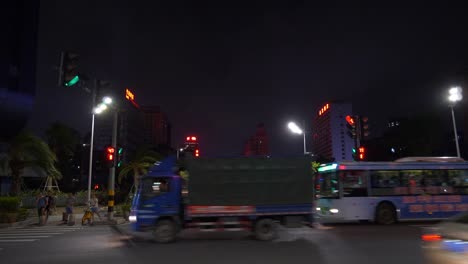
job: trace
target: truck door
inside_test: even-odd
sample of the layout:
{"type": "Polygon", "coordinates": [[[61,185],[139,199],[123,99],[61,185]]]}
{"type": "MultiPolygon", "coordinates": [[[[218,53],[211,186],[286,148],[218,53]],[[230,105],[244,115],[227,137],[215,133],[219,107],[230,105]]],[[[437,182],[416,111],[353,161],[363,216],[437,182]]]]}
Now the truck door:
{"type": "Polygon", "coordinates": [[[161,216],[171,216],[179,214],[179,205],[180,195],[177,191],[178,187],[178,182],[172,177],[147,177],[142,180],[141,197],[141,201],[138,212],[138,218],[140,223],[144,225],[151,225],[155,223],[155,220],[161,216]]]}

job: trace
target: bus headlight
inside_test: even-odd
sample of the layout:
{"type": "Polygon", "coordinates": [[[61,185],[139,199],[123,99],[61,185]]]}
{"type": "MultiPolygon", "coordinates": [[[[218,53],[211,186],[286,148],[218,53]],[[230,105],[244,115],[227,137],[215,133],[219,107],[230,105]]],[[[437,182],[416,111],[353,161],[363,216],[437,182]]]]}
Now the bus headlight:
{"type": "Polygon", "coordinates": [[[337,209],[333,209],[335,208],[329,210],[329,211],[334,214],[336,214],[340,211],[337,209]]]}

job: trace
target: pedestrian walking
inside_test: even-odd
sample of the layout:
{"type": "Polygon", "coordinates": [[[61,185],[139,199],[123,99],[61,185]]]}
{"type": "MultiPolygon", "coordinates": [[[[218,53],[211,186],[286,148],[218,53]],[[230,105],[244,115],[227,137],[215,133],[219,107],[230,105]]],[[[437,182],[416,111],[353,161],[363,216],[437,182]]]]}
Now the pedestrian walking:
{"type": "Polygon", "coordinates": [[[93,194],[90,201],[89,200],[90,207],[92,214],[92,221],[94,224],[94,214],[97,214],[99,218],[100,222],[101,221],[101,217],[99,212],[99,208],[98,197],[97,199],[96,194],[93,194]]]}
{"type": "Polygon", "coordinates": [[[40,225],[44,225],[45,223],[45,215],[46,211],[45,210],[47,203],[45,196],[41,193],[40,192],[37,196],[36,203],[37,207],[38,219],[39,220],[38,223],[40,225]]]}
{"type": "Polygon", "coordinates": [[[65,223],[66,223],[69,225],[73,225],[75,224],[74,211],[74,205],[76,202],[76,198],[75,198],[73,193],[69,193],[66,202],[66,213],[67,215],[65,223]]]}

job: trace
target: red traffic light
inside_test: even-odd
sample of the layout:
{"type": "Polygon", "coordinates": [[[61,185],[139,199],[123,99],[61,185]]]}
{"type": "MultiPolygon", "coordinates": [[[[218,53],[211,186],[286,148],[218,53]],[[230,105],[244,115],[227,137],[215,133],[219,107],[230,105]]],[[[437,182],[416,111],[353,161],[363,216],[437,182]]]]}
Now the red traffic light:
{"type": "Polygon", "coordinates": [[[346,118],[347,123],[352,126],[356,125],[355,124],[355,122],[354,118],[349,115],[347,115],[346,118]]]}
{"type": "Polygon", "coordinates": [[[187,136],[186,139],[186,141],[197,141],[197,137],[193,136],[187,136]]]}
{"type": "Polygon", "coordinates": [[[106,159],[109,161],[113,161],[115,156],[114,154],[115,152],[115,148],[111,146],[108,146],[106,149],[106,159]]]}

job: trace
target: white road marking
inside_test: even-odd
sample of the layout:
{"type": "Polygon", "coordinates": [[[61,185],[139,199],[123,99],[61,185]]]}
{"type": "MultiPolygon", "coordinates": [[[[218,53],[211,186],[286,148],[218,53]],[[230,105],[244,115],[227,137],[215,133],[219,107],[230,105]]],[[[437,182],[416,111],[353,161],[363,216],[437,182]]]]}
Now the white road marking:
{"type": "Polygon", "coordinates": [[[46,238],[51,236],[0,236],[0,239],[16,239],[21,238],[19,239],[29,238],[27,239],[36,238],[46,238]]]}
{"type": "Polygon", "coordinates": [[[54,233],[48,232],[32,233],[28,232],[18,233],[12,232],[10,233],[1,233],[0,236],[11,235],[22,235],[20,234],[27,235],[56,235],[65,234],[63,233],[54,233]]]}
{"type": "Polygon", "coordinates": [[[31,242],[39,240],[37,239],[20,239],[18,240],[0,240],[0,243],[4,242],[8,243],[17,242],[31,242]]]}

